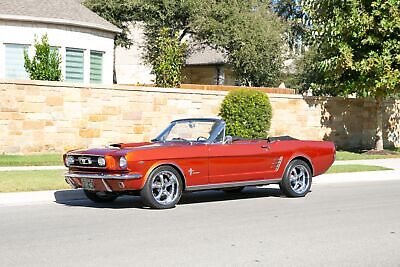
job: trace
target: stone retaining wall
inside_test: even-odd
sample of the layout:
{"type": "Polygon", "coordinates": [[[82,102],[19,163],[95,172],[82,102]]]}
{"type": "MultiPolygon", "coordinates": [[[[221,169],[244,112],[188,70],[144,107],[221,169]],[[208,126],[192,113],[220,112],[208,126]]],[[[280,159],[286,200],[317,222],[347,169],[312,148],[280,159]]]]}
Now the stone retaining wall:
{"type": "MultiPolygon", "coordinates": [[[[72,148],[80,148],[98,146],[118,142],[133,142],[153,139],[173,119],[191,117],[214,117],[218,114],[219,106],[227,92],[221,91],[159,88],[128,86],[88,86],[65,83],[29,81],[10,81],[0,80],[0,153],[62,152],[72,148]]],[[[340,148],[371,147],[373,143],[376,117],[374,111],[374,102],[369,100],[333,98],[317,98],[294,95],[268,94],[274,111],[270,135],[290,135],[297,138],[320,140],[325,139],[335,141],[340,148]]],[[[400,101],[390,101],[386,103],[385,128],[385,144],[400,146],[400,101]]]]}

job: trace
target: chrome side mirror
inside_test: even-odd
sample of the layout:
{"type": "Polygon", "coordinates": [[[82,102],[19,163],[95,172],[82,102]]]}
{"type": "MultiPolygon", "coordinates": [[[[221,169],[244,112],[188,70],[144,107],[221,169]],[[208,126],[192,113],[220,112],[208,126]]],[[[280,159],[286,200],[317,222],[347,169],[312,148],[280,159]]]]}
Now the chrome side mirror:
{"type": "Polygon", "coordinates": [[[228,136],[230,135],[226,136],[225,137],[224,144],[230,144],[234,141],[233,140],[232,136],[228,136]]]}

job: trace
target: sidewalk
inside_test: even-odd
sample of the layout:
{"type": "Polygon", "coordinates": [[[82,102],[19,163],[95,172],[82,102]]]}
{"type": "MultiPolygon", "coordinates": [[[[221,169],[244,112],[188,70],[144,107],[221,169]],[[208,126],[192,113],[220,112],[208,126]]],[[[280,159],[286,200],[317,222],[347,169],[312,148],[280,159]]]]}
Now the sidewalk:
{"type": "Polygon", "coordinates": [[[66,170],[68,169],[64,166],[16,166],[14,167],[0,167],[0,172],[3,171],[24,171],[41,170],[66,170]]]}
{"type": "Polygon", "coordinates": [[[387,159],[378,159],[358,160],[353,160],[339,161],[335,161],[334,165],[341,165],[354,164],[369,165],[380,166],[390,168],[396,170],[400,170],[400,158],[389,158],[387,159]]]}

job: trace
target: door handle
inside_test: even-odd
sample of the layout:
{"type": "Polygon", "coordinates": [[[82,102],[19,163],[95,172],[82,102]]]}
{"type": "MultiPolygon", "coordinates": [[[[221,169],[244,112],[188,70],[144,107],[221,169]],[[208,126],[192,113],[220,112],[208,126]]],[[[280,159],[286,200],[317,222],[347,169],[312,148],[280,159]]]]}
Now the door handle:
{"type": "Polygon", "coordinates": [[[268,145],[262,145],[261,148],[263,148],[267,150],[271,149],[270,148],[270,146],[268,145]]]}

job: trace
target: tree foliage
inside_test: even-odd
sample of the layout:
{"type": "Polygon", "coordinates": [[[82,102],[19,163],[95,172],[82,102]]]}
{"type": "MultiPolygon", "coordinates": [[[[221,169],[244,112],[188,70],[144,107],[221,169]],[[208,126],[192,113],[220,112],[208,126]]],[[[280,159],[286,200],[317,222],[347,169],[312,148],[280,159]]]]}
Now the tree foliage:
{"type": "MultiPolygon", "coordinates": [[[[242,84],[249,85],[262,85],[269,86],[274,85],[279,74],[282,64],[281,54],[282,43],[282,25],[277,15],[272,12],[268,1],[258,0],[239,0],[225,1],[203,0],[86,0],[85,4],[101,16],[116,24],[126,32],[129,28],[125,27],[129,21],[144,21],[146,43],[145,48],[145,57],[147,62],[155,62],[155,58],[159,57],[160,50],[157,49],[156,44],[160,29],[169,28],[171,36],[179,36],[179,40],[183,40],[187,36],[201,44],[207,44],[226,53],[228,61],[232,66],[236,75],[242,84]]],[[[122,40],[122,35],[118,36],[122,40]]]]}
{"type": "Polygon", "coordinates": [[[323,74],[323,79],[315,82],[315,88],[319,94],[336,95],[346,95],[355,93],[359,96],[385,97],[398,91],[400,86],[400,2],[395,0],[382,0],[370,1],[354,0],[342,1],[323,0],[321,1],[307,1],[307,8],[312,20],[314,41],[316,45],[318,56],[321,62],[320,69],[323,74]]]}
{"type": "Polygon", "coordinates": [[[164,28],[159,31],[159,34],[156,39],[153,48],[157,50],[156,57],[152,59],[153,71],[156,75],[156,79],[155,82],[157,86],[164,87],[175,87],[180,86],[182,74],[181,76],[182,69],[184,62],[186,50],[186,44],[180,42],[178,35],[171,36],[170,29],[164,28]]]}
{"type": "Polygon", "coordinates": [[[136,20],[137,6],[137,0],[85,0],[84,5],[102,17],[116,26],[121,29],[121,33],[118,33],[115,39],[115,45],[123,47],[128,48],[133,44],[132,40],[129,36],[129,22],[136,20]]]}
{"type": "Polygon", "coordinates": [[[269,4],[262,1],[255,1],[237,0],[235,1],[220,1],[208,6],[204,8],[205,15],[196,17],[195,37],[200,41],[226,52],[228,62],[232,67],[237,78],[243,85],[256,86],[275,86],[282,67],[283,25],[275,13],[272,12],[269,4]]]}
{"type": "Polygon", "coordinates": [[[260,91],[248,89],[237,89],[239,90],[230,91],[221,104],[219,115],[226,121],[226,130],[228,135],[241,137],[244,138],[263,138],[267,137],[271,122],[272,114],[272,108],[267,95],[260,91]]]}
{"type": "Polygon", "coordinates": [[[49,44],[47,34],[42,36],[40,43],[37,39],[37,36],[35,36],[34,46],[35,48],[35,53],[34,57],[30,60],[27,50],[24,51],[24,64],[25,68],[29,75],[30,79],[35,80],[61,81],[62,76],[60,67],[61,61],[61,57],[57,49],[52,49],[49,44]]]}
{"type": "Polygon", "coordinates": [[[272,2],[273,10],[277,13],[279,17],[283,18],[287,23],[286,37],[288,46],[295,55],[294,56],[303,54],[305,45],[307,44],[308,34],[308,30],[310,27],[310,23],[309,18],[303,9],[301,0],[276,0],[272,2]]]}

